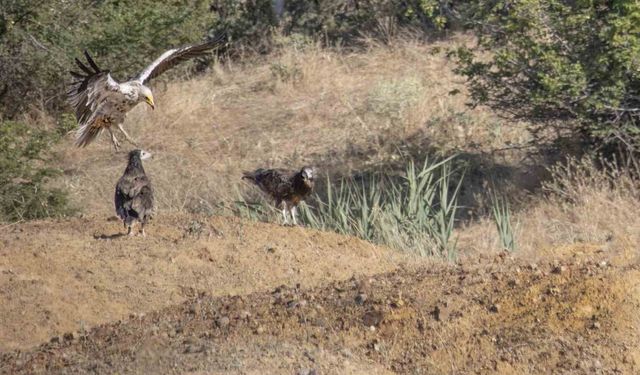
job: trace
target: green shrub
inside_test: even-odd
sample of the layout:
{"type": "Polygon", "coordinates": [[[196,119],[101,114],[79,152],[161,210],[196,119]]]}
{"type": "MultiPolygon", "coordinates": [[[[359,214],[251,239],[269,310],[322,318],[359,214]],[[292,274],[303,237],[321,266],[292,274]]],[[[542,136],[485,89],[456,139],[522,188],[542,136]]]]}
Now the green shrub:
{"type": "Polygon", "coordinates": [[[446,22],[444,15],[448,10],[448,2],[437,0],[419,0],[415,1],[393,0],[376,0],[350,1],[338,0],[316,1],[295,0],[286,2],[286,10],[283,20],[283,27],[285,31],[311,34],[325,38],[329,42],[345,42],[349,45],[364,35],[385,39],[395,32],[396,27],[414,27],[432,31],[444,27],[446,22]]]}
{"type": "Polygon", "coordinates": [[[366,102],[366,111],[397,121],[402,118],[406,110],[418,102],[425,91],[423,85],[417,77],[406,77],[402,79],[391,81],[381,81],[376,84],[368,95],[366,102]]]}
{"type": "Polygon", "coordinates": [[[506,114],[524,117],[535,121],[544,128],[551,126],[568,130],[570,134],[580,136],[596,147],[618,147],[637,155],[640,139],[640,3],[634,0],[609,1],[527,0],[512,2],[493,0],[478,0],[468,4],[465,18],[469,26],[477,33],[478,43],[476,48],[461,48],[457,54],[460,64],[459,72],[467,76],[470,89],[475,103],[486,104],[506,114]]]}
{"type": "Polygon", "coordinates": [[[59,137],[57,134],[36,130],[18,122],[0,122],[0,221],[12,221],[41,218],[53,216],[62,216],[70,213],[67,194],[59,189],[47,187],[48,180],[61,172],[57,170],[46,166],[46,152],[59,137]]]}
{"type": "Polygon", "coordinates": [[[446,19],[444,15],[449,13],[449,2],[434,0],[419,0],[415,1],[393,0],[363,0],[355,1],[333,0],[314,1],[302,0],[285,0],[283,11],[280,17],[274,14],[272,0],[237,1],[231,0],[215,0],[211,7],[216,16],[211,32],[227,30],[233,39],[260,52],[269,52],[273,42],[270,37],[276,28],[285,35],[303,35],[318,39],[328,44],[337,44],[350,45],[357,44],[364,35],[386,39],[399,27],[412,27],[433,30],[445,26],[446,19]]]}
{"type": "MultiPolygon", "coordinates": [[[[75,68],[73,61],[85,49],[92,53],[101,67],[111,70],[115,79],[129,78],[169,47],[200,41],[207,36],[213,37],[224,30],[235,45],[230,54],[237,53],[245,47],[262,53],[270,51],[279,41],[272,37],[284,34],[295,42],[319,39],[328,43],[356,43],[363,35],[386,36],[397,25],[433,28],[440,22],[438,17],[446,7],[436,0],[425,0],[408,2],[400,0],[369,0],[354,2],[335,0],[316,2],[297,0],[285,1],[284,11],[279,20],[274,13],[271,0],[236,1],[232,0],[174,0],[162,2],[147,0],[77,0],[5,0],[0,7],[0,112],[6,120],[35,107],[58,113],[64,109],[65,92],[69,79],[68,70],[75,68]]],[[[188,68],[182,67],[174,75],[188,68]]]]}

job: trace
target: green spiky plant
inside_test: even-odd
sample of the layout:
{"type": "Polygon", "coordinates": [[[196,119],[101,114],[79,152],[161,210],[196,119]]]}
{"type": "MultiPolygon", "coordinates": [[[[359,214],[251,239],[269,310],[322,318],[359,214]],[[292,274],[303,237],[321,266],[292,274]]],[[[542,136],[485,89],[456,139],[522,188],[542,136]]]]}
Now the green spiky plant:
{"type": "Polygon", "coordinates": [[[500,244],[502,248],[512,252],[516,250],[516,242],[514,228],[512,224],[512,217],[509,203],[506,198],[500,196],[495,192],[491,195],[492,207],[492,216],[497,228],[500,244]]]}
{"type": "Polygon", "coordinates": [[[304,205],[301,209],[301,219],[310,227],[356,236],[371,242],[402,250],[414,251],[424,256],[440,256],[451,260],[456,258],[456,241],[453,233],[458,206],[457,202],[463,178],[462,170],[452,165],[453,157],[435,162],[426,159],[420,168],[412,161],[408,162],[405,172],[405,176],[398,180],[383,174],[372,175],[367,179],[360,181],[351,178],[343,180],[334,186],[328,179],[324,196],[316,195],[313,207],[304,205]]]}

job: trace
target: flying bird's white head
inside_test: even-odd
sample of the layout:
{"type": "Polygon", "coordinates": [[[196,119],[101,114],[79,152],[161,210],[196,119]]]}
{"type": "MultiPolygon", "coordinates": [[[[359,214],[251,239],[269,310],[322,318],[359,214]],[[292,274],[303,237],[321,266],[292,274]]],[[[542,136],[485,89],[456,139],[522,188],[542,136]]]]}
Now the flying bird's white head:
{"type": "Polygon", "coordinates": [[[140,101],[144,100],[147,104],[151,106],[152,109],[155,109],[155,105],[152,92],[151,91],[147,86],[141,84],[140,88],[138,100],[140,101]]]}

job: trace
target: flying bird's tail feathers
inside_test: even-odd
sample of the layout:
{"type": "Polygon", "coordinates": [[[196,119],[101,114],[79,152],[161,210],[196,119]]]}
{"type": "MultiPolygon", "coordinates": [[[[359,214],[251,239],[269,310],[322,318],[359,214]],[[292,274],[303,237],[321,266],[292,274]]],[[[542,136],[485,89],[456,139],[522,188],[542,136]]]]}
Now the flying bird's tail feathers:
{"type": "Polygon", "coordinates": [[[88,123],[81,126],[76,132],[76,139],[75,143],[77,147],[85,147],[95,139],[102,132],[103,128],[98,126],[93,126],[89,123],[88,123]]]}

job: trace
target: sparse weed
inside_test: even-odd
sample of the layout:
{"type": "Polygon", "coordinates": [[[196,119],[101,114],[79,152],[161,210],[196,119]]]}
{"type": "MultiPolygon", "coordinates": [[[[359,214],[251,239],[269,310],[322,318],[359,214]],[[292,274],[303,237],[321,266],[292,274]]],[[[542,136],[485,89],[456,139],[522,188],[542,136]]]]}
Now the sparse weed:
{"type": "Polygon", "coordinates": [[[516,249],[515,232],[512,223],[512,218],[510,206],[508,200],[494,191],[491,197],[492,205],[492,214],[497,230],[501,248],[510,251],[515,251],[516,249]]]}
{"type": "Polygon", "coordinates": [[[334,189],[331,183],[327,183],[325,198],[316,195],[316,203],[314,207],[304,206],[301,211],[303,221],[312,227],[325,230],[331,230],[344,234],[354,235],[377,244],[383,244],[397,249],[413,251],[425,256],[438,256],[453,260],[456,256],[456,243],[453,232],[457,208],[457,199],[463,177],[459,169],[452,166],[452,157],[436,162],[425,160],[421,168],[417,168],[414,162],[410,161],[406,167],[405,176],[399,179],[383,174],[376,174],[362,180],[352,178],[343,180],[334,189]]]}
{"type": "MultiPolygon", "coordinates": [[[[310,205],[304,203],[300,207],[300,220],[308,226],[317,229],[334,231],[341,234],[352,235],[377,244],[381,244],[403,251],[413,251],[424,256],[437,256],[452,260],[456,258],[456,241],[454,237],[454,228],[458,206],[457,201],[463,178],[461,169],[453,166],[453,156],[436,162],[426,159],[420,168],[412,161],[408,161],[404,177],[396,177],[380,173],[374,174],[364,178],[346,178],[337,183],[327,180],[325,190],[316,194],[310,205]]],[[[240,197],[232,208],[234,214],[244,218],[263,221],[279,221],[279,211],[264,199],[247,199],[240,197]]]]}
{"type": "Polygon", "coordinates": [[[424,92],[424,88],[417,77],[408,77],[389,81],[381,81],[373,87],[366,100],[366,111],[376,113],[374,114],[396,120],[403,118],[405,112],[413,105],[417,104],[424,92]]]}

